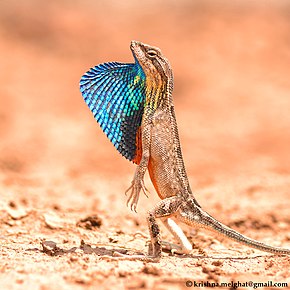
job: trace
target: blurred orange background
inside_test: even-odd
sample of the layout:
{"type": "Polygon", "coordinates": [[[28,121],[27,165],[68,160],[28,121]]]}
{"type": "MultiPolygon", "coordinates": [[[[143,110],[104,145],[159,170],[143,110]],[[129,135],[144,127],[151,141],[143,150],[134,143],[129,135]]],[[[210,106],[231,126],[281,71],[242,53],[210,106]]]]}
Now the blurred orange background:
{"type": "MultiPolygon", "coordinates": [[[[171,63],[175,78],[174,97],[177,120],[185,164],[195,197],[204,209],[220,221],[246,235],[274,246],[289,247],[290,123],[290,0],[253,1],[249,0],[150,0],[146,1],[88,0],[46,0],[0,0],[0,229],[1,251],[0,280],[1,289],[171,289],[184,289],[186,280],[241,281],[289,281],[289,257],[257,255],[244,246],[225,240],[216,241],[214,234],[187,228],[185,232],[195,247],[193,256],[185,257],[163,254],[161,261],[154,266],[132,261],[115,262],[102,260],[98,255],[113,255],[115,248],[145,253],[147,232],[146,213],[158,200],[147,174],[144,181],[150,192],[148,199],[142,194],[135,214],[126,207],[125,190],[129,187],[136,167],[120,155],[101,130],[79,92],[79,79],[88,69],[100,63],[112,61],[134,62],[129,48],[131,39],[159,47],[171,63]],[[57,245],[62,254],[47,252],[42,241],[57,245]],[[81,225],[88,217],[101,222],[90,228],[81,225]]],[[[171,242],[174,238],[162,227],[162,239],[171,242]]]]}
{"type": "Polygon", "coordinates": [[[160,47],[170,61],[174,71],[175,81],[174,97],[182,147],[186,165],[194,186],[213,181],[218,174],[257,174],[268,171],[284,174],[290,174],[290,95],[289,73],[290,69],[290,1],[112,1],[67,1],[63,0],[43,1],[32,0],[22,1],[0,1],[0,102],[0,169],[5,180],[12,176],[12,180],[32,175],[57,175],[68,174],[74,178],[89,174],[99,175],[120,173],[117,178],[133,173],[133,165],[120,156],[101,131],[79,93],[79,80],[82,74],[94,65],[108,61],[133,62],[129,46],[132,39],[160,47]]]}

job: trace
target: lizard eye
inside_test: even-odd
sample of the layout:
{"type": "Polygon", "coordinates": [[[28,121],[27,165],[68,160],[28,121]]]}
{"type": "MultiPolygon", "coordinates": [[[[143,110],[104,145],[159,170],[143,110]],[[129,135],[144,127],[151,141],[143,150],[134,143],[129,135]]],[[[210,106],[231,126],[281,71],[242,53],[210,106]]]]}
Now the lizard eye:
{"type": "Polygon", "coordinates": [[[151,58],[153,58],[157,56],[157,52],[154,50],[149,50],[148,52],[147,50],[147,55],[151,58]]]}

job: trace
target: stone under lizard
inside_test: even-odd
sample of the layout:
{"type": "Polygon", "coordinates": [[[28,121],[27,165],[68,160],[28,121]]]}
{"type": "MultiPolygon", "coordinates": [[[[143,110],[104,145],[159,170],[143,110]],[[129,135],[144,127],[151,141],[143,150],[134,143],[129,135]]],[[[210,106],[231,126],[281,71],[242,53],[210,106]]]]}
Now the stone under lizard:
{"type": "Polygon", "coordinates": [[[156,219],[160,219],[177,240],[180,245],[166,244],[180,253],[188,253],[193,249],[191,244],[175,220],[196,228],[203,228],[214,231],[238,242],[257,249],[275,254],[290,254],[290,250],[271,246],[247,237],[221,223],[204,211],[195,198],[190,187],[182,156],[172,96],[173,88],[173,73],[169,62],[164,56],[159,48],[147,45],[137,41],[132,41],[130,47],[136,62],[130,64],[114,62],[101,64],[91,69],[81,77],[80,89],[84,99],[104,132],[116,148],[124,157],[138,165],[131,185],[126,192],[130,192],[127,203],[135,212],[141,190],[146,195],[147,190],[144,184],[144,175],[147,169],[152,182],[157,193],[161,199],[148,213],[147,220],[151,239],[147,255],[126,255],[118,253],[116,259],[142,260],[156,262],[161,258],[162,246],[159,226],[156,219]]]}

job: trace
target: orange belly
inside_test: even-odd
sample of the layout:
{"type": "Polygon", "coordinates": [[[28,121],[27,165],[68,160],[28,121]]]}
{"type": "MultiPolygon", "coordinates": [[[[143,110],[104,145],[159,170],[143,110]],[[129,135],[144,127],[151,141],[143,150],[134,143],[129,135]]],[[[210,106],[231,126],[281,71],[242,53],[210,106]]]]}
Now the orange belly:
{"type": "Polygon", "coordinates": [[[154,170],[154,166],[152,158],[149,158],[148,169],[149,175],[155,189],[159,197],[162,199],[164,198],[161,194],[159,190],[156,178],[154,172],[157,172],[154,170]]]}

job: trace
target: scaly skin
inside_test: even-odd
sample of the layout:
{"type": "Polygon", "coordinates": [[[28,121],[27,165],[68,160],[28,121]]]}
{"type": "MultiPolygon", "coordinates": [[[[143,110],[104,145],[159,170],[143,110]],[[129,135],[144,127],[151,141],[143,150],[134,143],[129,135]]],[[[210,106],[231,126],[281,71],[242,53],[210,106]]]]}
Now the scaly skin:
{"type": "Polygon", "coordinates": [[[181,248],[179,252],[187,253],[191,251],[192,247],[179,227],[169,217],[174,217],[179,221],[196,228],[204,228],[214,231],[238,242],[262,251],[270,252],[276,254],[290,254],[290,250],[277,247],[273,247],[249,238],[226,226],[219,222],[204,211],[197,202],[192,193],[184,165],[180,144],[172,96],[173,84],[173,74],[168,60],[164,57],[159,49],[136,41],[131,41],[131,50],[141,66],[146,76],[147,95],[146,96],[147,100],[142,121],[142,144],[143,152],[141,162],[137,167],[135,176],[132,182],[133,186],[128,202],[135,211],[136,209],[140,191],[142,187],[145,171],[148,169],[150,177],[155,189],[161,200],[153,209],[149,211],[147,219],[151,238],[151,243],[148,256],[131,256],[123,257],[126,259],[152,261],[158,261],[161,256],[161,248],[160,231],[156,221],[157,217],[161,219],[181,244],[181,248]],[[174,225],[169,227],[168,223],[174,225]]]}
{"type": "MultiPolygon", "coordinates": [[[[222,224],[203,210],[194,197],[189,184],[182,156],[172,96],[173,86],[173,74],[168,60],[164,57],[159,48],[154,47],[135,41],[131,41],[131,50],[136,61],[136,67],[141,68],[145,76],[145,93],[144,110],[142,114],[141,131],[141,150],[139,146],[137,157],[132,158],[129,144],[124,143],[124,147],[128,152],[118,145],[119,141],[115,141],[116,148],[127,158],[138,164],[131,186],[126,192],[130,192],[127,204],[130,204],[132,210],[136,211],[141,190],[146,194],[146,189],[144,183],[144,175],[147,169],[152,182],[161,200],[148,213],[147,219],[151,240],[148,255],[123,255],[116,253],[116,259],[139,260],[155,262],[161,258],[162,244],[160,237],[160,230],[156,220],[160,219],[178,241],[181,246],[166,244],[170,249],[174,249],[181,253],[188,253],[193,249],[183,232],[171,217],[175,217],[176,220],[196,228],[203,228],[214,231],[228,238],[259,250],[279,254],[290,254],[290,250],[267,245],[249,238],[222,224]]],[[[98,102],[98,95],[101,99],[103,94],[98,92],[95,80],[107,69],[112,70],[116,67],[125,67],[125,64],[106,64],[100,66],[84,75],[81,85],[81,89],[88,106],[93,102],[98,102]]],[[[109,137],[110,132],[106,132],[109,115],[104,115],[103,121],[98,115],[98,111],[94,113],[101,121],[103,130],[109,137]]],[[[139,82],[139,74],[134,79],[134,85],[139,82]]],[[[105,77],[109,78],[111,72],[105,77]]],[[[134,94],[129,97],[134,99],[134,94]]],[[[108,88],[104,86],[104,91],[108,88]]],[[[91,106],[91,111],[95,107],[91,106]]],[[[131,81],[130,88],[133,86],[131,81]]]]}

